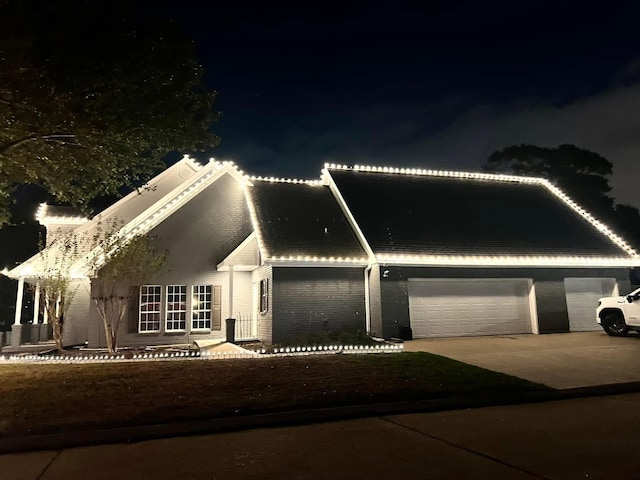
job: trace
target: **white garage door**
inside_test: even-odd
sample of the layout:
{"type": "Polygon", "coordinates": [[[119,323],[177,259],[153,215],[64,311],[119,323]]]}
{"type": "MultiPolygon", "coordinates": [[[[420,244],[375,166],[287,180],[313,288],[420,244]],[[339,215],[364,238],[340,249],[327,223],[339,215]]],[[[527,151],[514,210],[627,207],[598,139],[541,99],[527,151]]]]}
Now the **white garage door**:
{"type": "Polygon", "coordinates": [[[602,297],[617,294],[617,286],[615,278],[565,278],[564,280],[569,321],[569,325],[570,331],[590,331],[599,330],[602,328],[596,323],[595,314],[598,299],[602,297]]]}
{"type": "Polygon", "coordinates": [[[529,295],[531,281],[524,279],[408,279],[408,291],[411,326],[414,338],[462,336],[493,335],[531,333],[531,315],[529,295]]]}

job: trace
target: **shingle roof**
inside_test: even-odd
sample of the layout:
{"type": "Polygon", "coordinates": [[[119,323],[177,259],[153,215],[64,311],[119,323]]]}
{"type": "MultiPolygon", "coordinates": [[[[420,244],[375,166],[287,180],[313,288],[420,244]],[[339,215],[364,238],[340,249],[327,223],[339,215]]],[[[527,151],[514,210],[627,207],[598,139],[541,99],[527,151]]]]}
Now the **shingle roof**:
{"type": "Polygon", "coordinates": [[[267,251],[267,255],[271,257],[305,256],[355,258],[365,258],[366,254],[328,187],[302,184],[276,183],[257,181],[250,190],[263,244],[267,251]]]}
{"type": "Polygon", "coordinates": [[[331,174],[352,214],[374,252],[423,255],[518,255],[629,256],[626,252],[594,227],[542,185],[488,180],[341,170],[332,170],[331,174]]]}

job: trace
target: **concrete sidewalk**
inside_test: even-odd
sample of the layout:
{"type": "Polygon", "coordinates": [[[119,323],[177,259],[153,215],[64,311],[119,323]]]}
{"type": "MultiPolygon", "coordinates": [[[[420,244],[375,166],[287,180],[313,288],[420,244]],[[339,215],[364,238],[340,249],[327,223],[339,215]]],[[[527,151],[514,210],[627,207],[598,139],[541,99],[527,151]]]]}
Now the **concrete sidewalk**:
{"type": "Polygon", "coordinates": [[[232,479],[360,479],[381,478],[426,479],[538,479],[542,478],[581,479],[637,479],[640,465],[637,447],[640,443],[640,393],[632,394],[541,403],[403,415],[397,415],[269,429],[254,429],[231,433],[173,438],[129,444],[108,445],[0,456],[0,478],[9,480],[69,480],[90,478],[94,480],[232,479]]]}
{"type": "Polygon", "coordinates": [[[467,363],[561,389],[640,381],[640,335],[633,334],[627,337],[610,337],[601,331],[558,334],[444,338],[436,339],[422,339],[405,342],[404,347],[405,351],[424,351],[444,356],[467,363]]]}

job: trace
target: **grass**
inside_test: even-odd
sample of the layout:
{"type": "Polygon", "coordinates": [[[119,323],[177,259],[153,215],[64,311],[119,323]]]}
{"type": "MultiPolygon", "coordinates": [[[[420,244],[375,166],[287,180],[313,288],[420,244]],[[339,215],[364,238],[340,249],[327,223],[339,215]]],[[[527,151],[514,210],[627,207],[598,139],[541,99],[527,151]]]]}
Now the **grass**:
{"type": "Polygon", "coordinates": [[[395,353],[370,355],[322,355],[316,356],[202,361],[194,360],[106,364],[0,364],[0,436],[7,436],[65,432],[178,421],[192,419],[230,416],[298,409],[392,401],[509,394],[548,389],[548,387],[427,353],[395,353]]]}

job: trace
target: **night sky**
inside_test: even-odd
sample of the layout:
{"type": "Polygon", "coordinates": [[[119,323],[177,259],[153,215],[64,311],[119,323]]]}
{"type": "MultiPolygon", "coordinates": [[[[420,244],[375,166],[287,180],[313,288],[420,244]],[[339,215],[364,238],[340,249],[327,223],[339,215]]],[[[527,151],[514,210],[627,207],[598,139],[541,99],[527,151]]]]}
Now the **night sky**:
{"type": "MultiPolygon", "coordinates": [[[[217,106],[224,114],[214,129],[223,140],[218,148],[195,157],[205,161],[209,156],[236,161],[249,174],[317,178],[324,163],[385,165],[478,171],[492,152],[513,144],[528,143],[552,147],[566,142],[600,153],[614,163],[614,174],[610,180],[616,200],[640,208],[640,32],[640,2],[607,2],[594,6],[588,2],[476,1],[367,1],[282,4],[271,2],[210,2],[202,7],[200,0],[174,2],[136,0],[137,15],[174,20],[195,40],[208,87],[219,92],[217,106]]],[[[0,229],[0,245],[14,245],[0,250],[0,268],[30,256],[36,249],[37,225],[30,224],[23,227],[0,229]],[[33,241],[16,243],[15,233],[33,241]]],[[[39,200],[27,188],[16,195],[24,218],[31,222],[39,200]]]]}
{"type": "Polygon", "coordinates": [[[640,207],[640,195],[636,194],[640,173],[640,46],[638,2],[599,2],[599,7],[585,2],[377,1],[286,5],[269,2],[200,6],[195,1],[187,0],[163,6],[154,3],[142,8],[144,15],[175,19],[195,39],[206,73],[206,84],[219,92],[217,106],[224,114],[215,129],[223,143],[210,153],[217,158],[234,160],[251,174],[317,178],[324,162],[478,170],[491,152],[513,144],[528,143],[552,147],[566,142],[598,152],[614,162],[613,193],[618,202],[640,207]]]}

